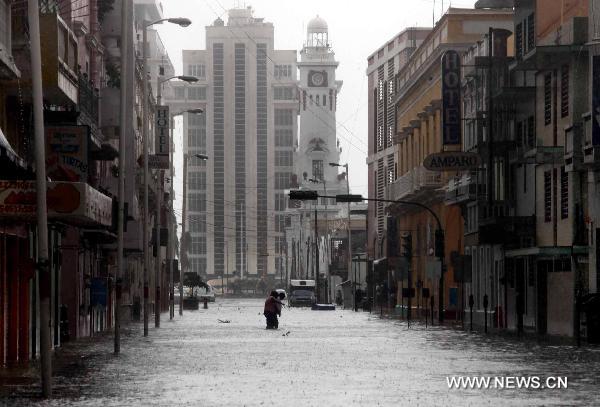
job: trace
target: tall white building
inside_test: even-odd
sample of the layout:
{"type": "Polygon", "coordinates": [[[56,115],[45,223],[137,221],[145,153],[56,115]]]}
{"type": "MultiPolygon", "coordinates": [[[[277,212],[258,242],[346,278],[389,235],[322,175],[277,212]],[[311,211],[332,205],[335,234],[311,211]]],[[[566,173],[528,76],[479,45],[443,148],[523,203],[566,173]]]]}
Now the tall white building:
{"type": "MultiPolygon", "coordinates": [[[[345,177],[338,174],[340,168],[331,166],[328,163],[339,163],[341,149],[336,136],[336,107],[338,95],[343,83],[336,79],[337,62],[329,41],[328,26],[325,20],[317,16],[308,23],[307,36],[298,65],[299,71],[299,78],[300,107],[299,111],[300,129],[299,143],[295,156],[295,176],[298,188],[316,190],[323,195],[333,195],[346,192],[346,184],[345,177]]],[[[329,263],[329,237],[334,220],[338,219],[343,206],[337,206],[334,199],[321,198],[318,202],[305,201],[295,204],[296,208],[289,209],[292,216],[292,225],[288,230],[288,255],[292,257],[291,278],[314,278],[318,263],[319,273],[324,275],[331,286],[327,268],[329,263]],[[318,229],[319,259],[316,263],[315,230],[318,229]],[[314,218],[315,208],[317,212],[316,228],[314,218]]],[[[344,229],[344,225],[337,225],[338,228],[344,229]]]]}
{"type": "Polygon", "coordinates": [[[184,74],[197,76],[201,80],[195,85],[175,84],[172,106],[199,107],[206,111],[202,116],[189,114],[184,117],[184,153],[186,157],[187,170],[185,231],[190,232],[191,239],[188,251],[191,269],[210,279],[225,276],[233,277],[234,271],[243,278],[283,278],[285,271],[285,237],[287,198],[283,192],[289,188],[293,169],[293,152],[297,138],[297,51],[274,50],[274,25],[254,17],[251,8],[229,10],[227,23],[219,19],[206,28],[206,50],[183,50],[184,74]],[[209,158],[206,162],[195,157],[197,153],[207,154],[209,158]]]}

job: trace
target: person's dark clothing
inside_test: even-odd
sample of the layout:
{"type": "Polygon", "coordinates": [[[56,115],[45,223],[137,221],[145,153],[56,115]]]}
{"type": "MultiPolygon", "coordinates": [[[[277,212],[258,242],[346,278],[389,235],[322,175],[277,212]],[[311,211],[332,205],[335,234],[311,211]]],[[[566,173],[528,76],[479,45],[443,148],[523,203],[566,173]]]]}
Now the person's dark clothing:
{"type": "Polygon", "coordinates": [[[276,329],[278,326],[278,321],[277,316],[280,312],[279,304],[281,304],[275,297],[270,296],[266,299],[263,313],[266,317],[267,329],[276,329]]]}

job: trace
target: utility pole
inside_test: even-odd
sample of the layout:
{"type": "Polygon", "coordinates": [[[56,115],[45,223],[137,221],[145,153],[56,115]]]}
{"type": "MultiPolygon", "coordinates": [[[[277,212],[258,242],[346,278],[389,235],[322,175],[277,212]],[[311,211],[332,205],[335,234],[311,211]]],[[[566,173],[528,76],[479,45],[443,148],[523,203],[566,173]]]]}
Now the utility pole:
{"type": "MultiPolygon", "coordinates": [[[[183,158],[183,191],[182,214],[182,233],[181,238],[182,242],[186,240],[186,230],[187,208],[187,188],[188,166],[188,157],[187,153],[184,153],[183,158]]],[[[184,256],[187,256],[184,245],[180,243],[180,278],[179,291],[180,295],[179,302],[179,316],[183,315],[183,260],[184,256]]]]}
{"type": "Polygon", "coordinates": [[[38,0],[28,0],[28,19],[30,34],[30,48],[33,104],[36,175],[37,233],[37,268],[39,283],[39,293],[40,339],[41,375],[42,395],[47,398],[51,396],[52,390],[51,331],[50,304],[51,281],[49,268],[48,235],[46,198],[47,192],[45,162],[45,145],[43,101],[42,71],[38,0]]]}
{"type": "Polygon", "coordinates": [[[129,4],[130,0],[122,0],[121,9],[121,45],[120,68],[121,72],[120,87],[120,121],[119,144],[118,214],[118,226],[117,261],[116,284],[116,294],[114,319],[115,323],[114,332],[114,354],[120,354],[120,319],[122,288],[122,279],[124,268],[124,224],[126,215],[124,207],[125,195],[125,151],[127,131],[127,75],[129,69],[128,50],[131,31],[128,26],[129,4]]]}
{"type": "Polygon", "coordinates": [[[315,289],[317,296],[317,302],[319,299],[319,247],[318,224],[318,217],[317,204],[315,204],[314,211],[314,215],[315,219],[314,223],[315,231],[315,281],[316,285],[315,289]]]}
{"type": "Polygon", "coordinates": [[[143,247],[144,263],[143,274],[144,296],[143,302],[144,306],[143,335],[148,337],[149,309],[149,247],[148,224],[150,220],[148,207],[149,201],[148,195],[149,193],[149,169],[148,165],[149,153],[148,130],[149,118],[148,105],[147,50],[147,30],[148,24],[144,20],[143,24],[142,63],[142,106],[143,110],[142,139],[144,160],[144,187],[143,232],[143,247]]]}
{"type": "Polygon", "coordinates": [[[155,267],[155,298],[154,302],[155,322],[155,326],[156,328],[160,327],[161,299],[161,289],[160,287],[161,279],[161,209],[163,192],[162,191],[162,170],[157,170],[157,193],[156,204],[155,227],[156,232],[155,239],[156,250],[155,267]]]}

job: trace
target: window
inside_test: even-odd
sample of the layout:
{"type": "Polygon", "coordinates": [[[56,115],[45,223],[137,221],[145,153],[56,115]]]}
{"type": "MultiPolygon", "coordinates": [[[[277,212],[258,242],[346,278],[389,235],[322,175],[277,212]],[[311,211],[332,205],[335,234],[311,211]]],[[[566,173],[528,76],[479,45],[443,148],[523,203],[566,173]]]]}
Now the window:
{"type": "Polygon", "coordinates": [[[552,73],[549,72],[544,75],[544,121],[545,125],[549,125],[552,121],[552,73]]]}
{"type": "Polygon", "coordinates": [[[516,26],[515,42],[516,48],[516,54],[517,58],[520,58],[523,54],[523,27],[522,23],[518,23],[516,26]]]}
{"type": "Polygon", "coordinates": [[[569,113],[569,65],[562,65],[561,72],[561,117],[566,117],[569,113]]]}
{"type": "Polygon", "coordinates": [[[188,204],[190,212],[206,212],[206,195],[203,193],[189,193],[188,196],[188,204]]]}
{"type": "Polygon", "coordinates": [[[552,176],[551,171],[545,171],[544,174],[544,222],[548,222],[552,221],[552,176]]]}
{"type": "Polygon", "coordinates": [[[275,230],[278,232],[285,232],[285,215],[275,215],[275,230]]]}
{"type": "Polygon", "coordinates": [[[197,126],[204,127],[205,125],[205,115],[203,114],[197,114],[189,113],[187,114],[188,126],[197,126]]]}
{"type": "Polygon", "coordinates": [[[188,172],[188,184],[190,190],[206,190],[206,174],[203,170],[202,172],[195,171],[191,172],[188,172]]]}
{"type": "Polygon", "coordinates": [[[292,151],[275,151],[275,166],[292,166],[293,164],[292,151]]]}
{"type": "Polygon", "coordinates": [[[312,163],[312,177],[315,179],[323,179],[323,161],[321,160],[313,160],[312,163]]]}
{"type": "Polygon", "coordinates": [[[324,94],[323,97],[323,106],[327,106],[327,95],[324,94]]]}
{"type": "Polygon", "coordinates": [[[275,65],[274,76],[277,78],[287,78],[292,76],[292,66],[290,65],[275,65]]]}
{"type": "Polygon", "coordinates": [[[275,146],[278,147],[293,147],[293,130],[289,129],[276,129],[275,132],[275,146]]]}
{"type": "Polygon", "coordinates": [[[188,75],[193,76],[199,78],[205,78],[205,65],[201,64],[190,64],[192,65],[188,65],[188,75]]]}
{"type": "Polygon", "coordinates": [[[191,253],[196,254],[206,254],[207,251],[206,236],[192,236],[191,239],[190,249],[191,253]]]}
{"type": "Polygon", "coordinates": [[[561,219],[566,219],[569,215],[569,181],[568,174],[563,165],[560,170],[560,207],[561,219]]]}
{"type": "Polygon", "coordinates": [[[528,52],[532,51],[535,46],[535,17],[534,13],[532,13],[528,16],[527,21],[527,50],[528,52]]]}
{"type": "Polygon", "coordinates": [[[536,145],[535,128],[535,119],[533,115],[527,118],[527,144],[529,147],[533,147],[536,145]]]}
{"type": "Polygon", "coordinates": [[[278,194],[275,194],[275,211],[285,211],[287,208],[287,201],[288,199],[285,194],[280,193],[276,193],[278,194]]]}
{"type": "Polygon", "coordinates": [[[275,184],[274,188],[277,189],[288,189],[290,186],[291,172],[279,172],[275,173],[275,184]]]}
{"type": "Polygon", "coordinates": [[[189,260],[190,262],[190,270],[198,274],[205,274],[207,270],[207,262],[206,258],[191,257],[189,260]]]}
{"type": "Polygon", "coordinates": [[[189,87],[188,90],[188,99],[193,100],[206,100],[206,87],[189,87]]]}
{"type": "Polygon", "coordinates": [[[274,115],[275,117],[275,126],[293,126],[293,117],[294,111],[291,109],[275,109],[274,115]]]}
{"type": "Polygon", "coordinates": [[[192,148],[197,148],[206,149],[206,133],[205,129],[201,128],[189,128],[188,131],[188,147],[194,149],[192,148]]]}
{"type": "Polygon", "coordinates": [[[275,87],[274,90],[274,99],[277,100],[293,100],[294,98],[294,88],[290,87],[275,87]]]}
{"type": "Polygon", "coordinates": [[[185,99],[185,87],[181,86],[176,86],[175,88],[174,86],[174,91],[175,99],[185,99]]]}
{"type": "Polygon", "coordinates": [[[320,106],[320,95],[317,94],[316,97],[316,105],[319,106],[320,106]]]}
{"type": "Polygon", "coordinates": [[[188,219],[188,226],[190,233],[206,233],[206,215],[190,215],[188,219]]]}

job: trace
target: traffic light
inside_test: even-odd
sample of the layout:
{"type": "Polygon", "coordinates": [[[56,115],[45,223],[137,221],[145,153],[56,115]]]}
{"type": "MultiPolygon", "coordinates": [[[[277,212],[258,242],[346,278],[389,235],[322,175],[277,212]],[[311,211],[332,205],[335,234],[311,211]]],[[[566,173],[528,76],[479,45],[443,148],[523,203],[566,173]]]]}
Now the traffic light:
{"type": "Polygon", "coordinates": [[[319,195],[317,191],[309,190],[290,190],[289,195],[290,200],[317,200],[319,195]]]}
{"type": "Polygon", "coordinates": [[[411,258],[412,256],[412,235],[409,233],[407,233],[402,236],[402,241],[401,245],[402,249],[402,256],[407,258],[411,258]]]}
{"type": "Polygon", "coordinates": [[[355,194],[337,194],[336,197],[336,203],[355,202],[361,202],[365,199],[361,196],[363,195],[355,194]]]}

